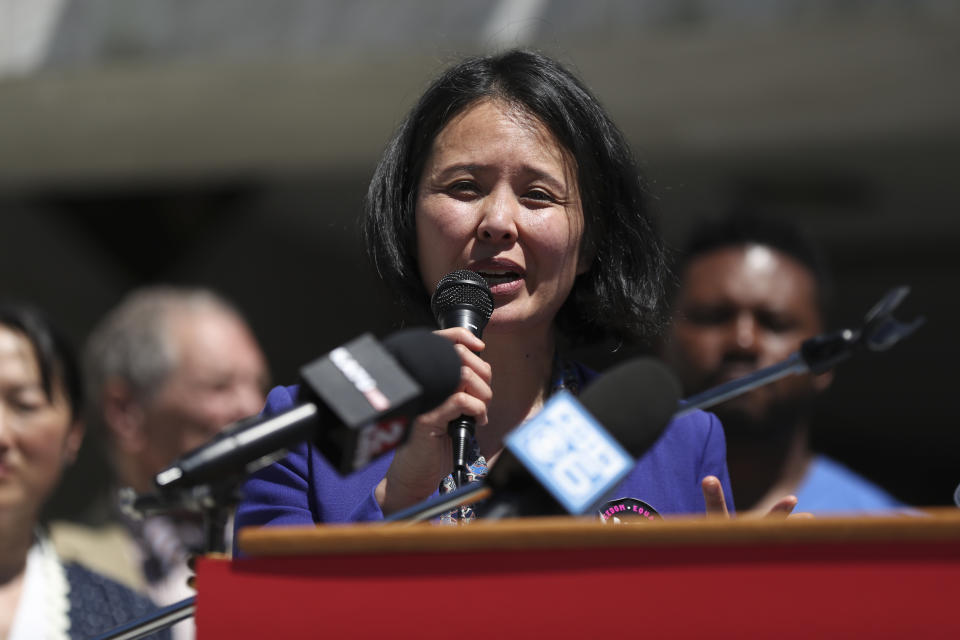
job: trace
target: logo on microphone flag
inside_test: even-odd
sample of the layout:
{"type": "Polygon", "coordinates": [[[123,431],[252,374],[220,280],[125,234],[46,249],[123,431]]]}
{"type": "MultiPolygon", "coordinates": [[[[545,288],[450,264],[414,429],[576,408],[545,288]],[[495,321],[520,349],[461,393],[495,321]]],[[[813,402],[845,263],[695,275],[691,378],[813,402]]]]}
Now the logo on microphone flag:
{"type": "Polygon", "coordinates": [[[331,361],[367,400],[376,411],[383,412],[390,408],[390,401],[379,389],[376,381],[351,354],[345,347],[339,347],[330,352],[329,357],[331,361]]]}
{"type": "Polygon", "coordinates": [[[623,448],[569,392],[561,391],[553,395],[537,415],[508,434],[504,441],[507,447],[569,513],[576,515],[583,514],[599,503],[634,466],[634,460],[623,448]]]}

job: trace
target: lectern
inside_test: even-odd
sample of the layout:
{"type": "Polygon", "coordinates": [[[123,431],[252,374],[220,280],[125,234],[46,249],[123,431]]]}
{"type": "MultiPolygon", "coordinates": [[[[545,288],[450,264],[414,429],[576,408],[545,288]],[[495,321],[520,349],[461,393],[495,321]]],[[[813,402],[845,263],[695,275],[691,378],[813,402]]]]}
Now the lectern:
{"type": "Polygon", "coordinates": [[[960,509],[880,517],[796,519],[678,519],[615,525],[567,517],[475,523],[458,527],[394,524],[250,529],[239,532],[239,545],[247,557],[233,560],[201,558],[197,566],[197,626],[199,638],[419,638],[520,637],[571,638],[616,637],[745,638],[877,637],[960,638],[960,509]]]}

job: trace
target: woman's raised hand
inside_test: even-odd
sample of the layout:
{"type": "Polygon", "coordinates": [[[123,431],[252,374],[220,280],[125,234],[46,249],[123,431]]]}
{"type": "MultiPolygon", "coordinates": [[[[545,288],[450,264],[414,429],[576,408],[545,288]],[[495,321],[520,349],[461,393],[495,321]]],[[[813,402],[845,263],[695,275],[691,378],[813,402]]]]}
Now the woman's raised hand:
{"type": "MultiPolygon", "coordinates": [[[[717,477],[711,475],[703,478],[701,486],[705,502],[705,512],[708,517],[722,517],[729,518],[730,514],[726,505],[721,483],[717,477]]],[[[778,500],[768,512],[760,516],[770,518],[803,517],[812,517],[812,514],[803,512],[794,514],[792,513],[798,502],[797,498],[791,494],[778,500]]]]}
{"type": "Polygon", "coordinates": [[[452,448],[446,425],[460,415],[472,416],[478,429],[487,423],[487,405],[492,397],[490,365],[474,353],[483,350],[484,342],[465,328],[455,327],[434,332],[453,342],[462,362],[460,385],[455,393],[448,397],[440,406],[415,418],[405,444],[398,448],[384,479],[376,486],[375,495],[385,515],[413,505],[431,496],[444,478],[452,471],[452,448]]]}

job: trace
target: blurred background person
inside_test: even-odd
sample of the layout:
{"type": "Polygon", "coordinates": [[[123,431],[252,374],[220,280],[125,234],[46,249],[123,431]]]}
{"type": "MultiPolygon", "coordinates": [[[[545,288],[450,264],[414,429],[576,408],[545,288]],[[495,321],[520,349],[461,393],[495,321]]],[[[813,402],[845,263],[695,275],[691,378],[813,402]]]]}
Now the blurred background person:
{"type": "Polygon", "coordinates": [[[38,522],[42,505],[60,479],[63,469],[74,461],[84,434],[82,385],[77,365],[67,344],[40,313],[23,305],[0,302],[0,637],[16,640],[43,638],[90,638],[151,611],[152,603],[131,590],[81,566],[61,561],[38,522]]]}
{"type": "MultiPolygon", "coordinates": [[[[824,331],[831,288],[830,278],[821,253],[797,227],[779,218],[742,211],[698,226],[691,234],[676,271],[680,282],[672,302],[672,323],[662,354],[677,373],[688,396],[781,362],[799,349],[803,341],[824,331]]],[[[786,493],[798,496],[797,510],[816,513],[831,512],[880,511],[904,506],[882,489],[829,457],[813,453],[808,440],[816,398],[832,384],[834,372],[818,375],[791,375],[713,407],[725,428],[729,469],[737,510],[764,510],[786,493]]]]}
{"type": "MultiPolygon", "coordinates": [[[[139,493],[151,493],[155,475],[184,453],[204,444],[230,423],[257,413],[262,408],[268,379],[267,364],[259,346],[243,317],[230,303],[209,290],[158,286],[133,291],[105,316],[89,337],[84,362],[91,402],[91,419],[104,428],[118,487],[131,487],[139,493]]],[[[113,575],[149,595],[157,604],[170,604],[194,594],[186,584],[190,573],[185,563],[189,554],[203,546],[203,529],[198,514],[186,513],[155,515],[136,522],[118,513],[112,525],[95,529],[60,523],[52,530],[60,552],[113,575]]],[[[191,637],[193,621],[186,621],[174,626],[174,637],[191,637]]]]}

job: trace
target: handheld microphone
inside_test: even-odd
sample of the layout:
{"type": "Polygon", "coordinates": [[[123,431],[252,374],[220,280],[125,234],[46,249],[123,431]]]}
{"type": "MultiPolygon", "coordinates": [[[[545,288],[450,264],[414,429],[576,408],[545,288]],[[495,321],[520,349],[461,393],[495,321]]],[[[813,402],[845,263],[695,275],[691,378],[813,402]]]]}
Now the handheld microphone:
{"type": "Polygon", "coordinates": [[[253,417],[236,423],[205,444],[184,455],[155,477],[155,483],[162,494],[168,495],[210,483],[227,481],[251,472],[284,456],[289,448],[309,438],[341,473],[348,473],[369,464],[373,459],[402,443],[406,437],[408,423],[416,416],[435,407],[455,391],[460,379],[460,359],[451,343],[423,328],[396,332],[381,343],[366,333],[300,369],[300,405],[270,418],[253,417]]]}
{"type": "MultiPolygon", "coordinates": [[[[493,296],[485,279],[474,271],[460,269],[447,274],[440,280],[431,299],[431,309],[440,328],[461,327],[466,328],[479,338],[492,314],[494,305],[493,296]]],[[[466,473],[467,444],[475,432],[475,422],[472,416],[461,415],[448,424],[448,433],[452,439],[453,449],[453,475],[456,486],[460,487],[464,484],[466,473]]]]}
{"type": "Polygon", "coordinates": [[[437,516],[455,507],[491,498],[477,514],[488,519],[521,515],[544,515],[562,513],[580,515],[599,505],[607,495],[633,468],[635,459],[643,455],[659,438],[672,417],[680,392],[679,385],[670,371],[658,361],[650,358],[639,358],[621,364],[600,376],[584,390],[578,400],[565,391],[555,394],[538,414],[508,434],[503,451],[485,479],[393,514],[385,520],[417,522],[437,516]]]}

